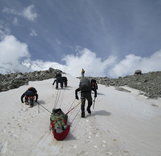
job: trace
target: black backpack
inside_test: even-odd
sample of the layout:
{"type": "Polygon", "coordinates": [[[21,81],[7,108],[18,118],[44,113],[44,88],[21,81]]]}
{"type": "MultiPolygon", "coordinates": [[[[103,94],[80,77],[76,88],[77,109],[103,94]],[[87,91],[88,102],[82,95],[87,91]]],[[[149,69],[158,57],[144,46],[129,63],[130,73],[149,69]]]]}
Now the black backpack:
{"type": "Polygon", "coordinates": [[[79,88],[82,92],[86,92],[91,91],[91,84],[89,79],[84,77],[82,78],[81,78],[79,86],[79,88]]]}
{"type": "Polygon", "coordinates": [[[92,79],[91,82],[91,87],[92,89],[96,89],[97,91],[98,87],[97,83],[95,79],[92,79]]]}

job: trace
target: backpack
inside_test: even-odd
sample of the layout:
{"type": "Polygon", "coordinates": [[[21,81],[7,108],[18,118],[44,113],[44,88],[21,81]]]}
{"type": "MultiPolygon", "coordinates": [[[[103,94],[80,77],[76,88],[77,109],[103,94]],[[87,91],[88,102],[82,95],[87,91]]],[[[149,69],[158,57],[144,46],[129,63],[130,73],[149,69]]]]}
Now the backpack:
{"type": "Polygon", "coordinates": [[[79,89],[83,92],[86,92],[91,91],[91,84],[88,78],[83,78],[85,77],[81,78],[79,85],[79,89]]]}
{"type": "Polygon", "coordinates": [[[28,91],[32,91],[35,95],[37,92],[37,91],[34,87],[30,87],[29,89],[28,87],[28,91]]]}
{"type": "Polygon", "coordinates": [[[98,87],[97,83],[95,79],[92,79],[91,82],[91,87],[92,89],[96,89],[97,91],[98,87]]]}

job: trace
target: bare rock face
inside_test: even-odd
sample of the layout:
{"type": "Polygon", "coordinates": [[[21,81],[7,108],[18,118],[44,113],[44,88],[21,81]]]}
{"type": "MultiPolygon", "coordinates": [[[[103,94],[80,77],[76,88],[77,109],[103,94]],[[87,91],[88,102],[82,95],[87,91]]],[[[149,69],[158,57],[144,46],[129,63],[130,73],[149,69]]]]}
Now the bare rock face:
{"type": "Polygon", "coordinates": [[[12,89],[17,88],[23,85],[28,84],[29,81],[35,81],[39,80],[39,81],[48,79],[53,78],[57,75],[55,74],[61,70],[57,69],[49,68],[49,70],[41,71],[37,71],[26,73],[16,73],[6,74],[4,75],[0,74],[0,92],[2,91],[6,91],[12,89]]]}
{"type": "Polygon", "coordinates": [[[121,77],[114,79],[106,77],[96,77],[97,83],[102,84],[108,86],[125,86],[125,85],[135,89],[137,89],[144,92],[144,95],[150,98],[156,98],[161,97],[161,71],[155,72],[143,73],[139,71],[137,74],[127,76],[123,77],[121,77]]]}

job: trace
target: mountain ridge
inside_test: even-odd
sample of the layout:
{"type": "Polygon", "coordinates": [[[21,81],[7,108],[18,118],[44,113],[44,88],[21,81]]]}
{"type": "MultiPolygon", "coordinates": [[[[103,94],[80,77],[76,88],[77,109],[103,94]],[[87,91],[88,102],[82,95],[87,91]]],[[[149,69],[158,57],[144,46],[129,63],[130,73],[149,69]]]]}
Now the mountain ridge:
{"type": "MultiPolygon", "coordinates": [[[[90,79],[96,79],[98,84],[100,84],[108,86],[117,86],[115,87],[127,86],[144,92],[143,95],[148,97],[149,98],[156,98],[161,97],[161,71],[154,71],[156,72],[151,72],[139,74],[130,75],[123,77],[116,78],[100,77],[87,77],[90,79]]],[[[12,89],[17,88],[23,85],[28,84],[29,81],[40,81],[52,78],[55,78],[57,72],[62,70],[50,68],[48,70],[42,71],[37,71],[26,73],[18,73],[4,74],[6,75],[0,74],[0,92],[5,91],[12,89]]]]}

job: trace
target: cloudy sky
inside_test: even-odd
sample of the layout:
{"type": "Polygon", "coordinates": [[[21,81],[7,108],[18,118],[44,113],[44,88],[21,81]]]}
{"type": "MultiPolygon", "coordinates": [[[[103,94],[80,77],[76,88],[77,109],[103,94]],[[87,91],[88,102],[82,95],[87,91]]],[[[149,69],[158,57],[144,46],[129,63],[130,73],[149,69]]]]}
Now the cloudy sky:
{"type": "Polygon", "coordinates": [[[161,70],[161,0],[76,0],[25,0],[0,0],[0,73],[19,72],[19,71],[24,72],[34,70],[44,70],[50,68],[48,67],[58,68],[75,76],[79,76],[82,67],[86,70],[86,74],[90,76],[104,76],[113,77],[124,76],[129,74],[133,74],[136,69],[140,69],[144,72],[156,71],[161,70]]]}

